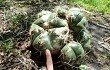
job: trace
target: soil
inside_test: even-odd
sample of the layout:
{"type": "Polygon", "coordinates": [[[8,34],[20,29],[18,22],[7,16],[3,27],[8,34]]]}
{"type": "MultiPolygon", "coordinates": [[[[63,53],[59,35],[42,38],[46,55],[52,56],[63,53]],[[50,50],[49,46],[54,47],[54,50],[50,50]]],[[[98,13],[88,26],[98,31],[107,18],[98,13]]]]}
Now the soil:
{"type": "MultiPolygon", "coordinates": [[[[45,66],[45,56],[41,55],[39,51],[38,53],[33,47],[31,44],[30,40],[29,31],[30,22],[33,22],[34,19],[37,19],[35,17],[37,13],[41,11],[42,9],[46,9],[49,10],[56,5],[56,3],[54,4],[42,4],[34,5],[34,7],[32,6],[28,6],[31,8],[27,9],[26,10],[26,11],[28,14],[24,21],[21,22],[15,30],[15,28],[11,28],[9,27],[13,25],[11,23],[9,20],[5,19],[5,11],[3,10],[7,9],[5,7],[1,8],[0,13],[0,70],[39,70],[45,66]],[[6,47],[3,47],[3,42],[7,41],[6,40],[12,41],[13,43],[13,45],[11,47],[13,50],[7,52],[7,51],[6,47]]],[[[91,13],[84,12],[84,13],[88,20],[89,26],[88,24],[88,28],[92,35],[92,44],[91,42],[92,48],[88,50],[85,56],[81,60],[81,64],[83,64],[87,66],[87,70],[110,70],[110,16],[109,14],[103,15],[99,13],[95,13],[89,14],[91,13]]],[[[80,69],[77,67],[80,65],[69,65],[68,63],[68,66],[62,64],[58,58],[59,55],[54,55],[53,58],[54,66],[55,70],[76,70],[80,69]]]]}

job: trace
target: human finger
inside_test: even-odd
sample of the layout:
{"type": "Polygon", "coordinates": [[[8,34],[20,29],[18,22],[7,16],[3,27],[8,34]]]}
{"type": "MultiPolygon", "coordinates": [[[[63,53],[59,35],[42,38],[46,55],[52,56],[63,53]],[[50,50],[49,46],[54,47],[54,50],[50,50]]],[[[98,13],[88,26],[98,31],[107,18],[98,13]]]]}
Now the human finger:
{"type": "Polygon", "coordinates": [[[49,50],[47,48],[46,50],[46,60],[47,70],[53,70],[53,64],[51,54],[49,50]]]}

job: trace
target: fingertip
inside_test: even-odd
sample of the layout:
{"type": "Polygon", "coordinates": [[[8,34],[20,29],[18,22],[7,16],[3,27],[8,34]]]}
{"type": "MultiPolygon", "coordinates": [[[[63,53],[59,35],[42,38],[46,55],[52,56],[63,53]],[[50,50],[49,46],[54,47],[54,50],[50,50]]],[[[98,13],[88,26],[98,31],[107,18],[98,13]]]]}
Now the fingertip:
{"type": "Polygon", "coordinates": [[[49,49],[46,49],[46,52],[50,52],[49,49]]]}
{"type": "Polygon", "coordinates": [[[46,49],[46,56],[52,55],[51,54],[49,49],[46,49]]]}

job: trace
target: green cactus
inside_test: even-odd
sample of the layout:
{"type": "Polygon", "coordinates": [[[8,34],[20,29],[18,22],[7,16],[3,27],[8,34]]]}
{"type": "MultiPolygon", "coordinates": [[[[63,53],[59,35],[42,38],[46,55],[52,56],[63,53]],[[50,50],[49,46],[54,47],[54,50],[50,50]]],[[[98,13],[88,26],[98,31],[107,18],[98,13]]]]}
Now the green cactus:
{"type": "Polygon", "coordinates": [[[54,18],[56,19],[51,20],[50,24],[54,27],[63,27],[68,26],[67,21],[59,18],[54,18]]]}
{"type": "Polygon", "coordinates": [[[32,24],[30,30],[31,39],[33,39],[31,41],[33,42],[37,36],[39,36],[43,31],[44,33],[44,29],[35,24],[32,24]]]}
{"type": "Polygon", "coordinates": [[[33,46],[37,47],[36,48],[36,49],[45,50],[46,48],[52,50],[53,48],[51,44],[51,42],[48,35],[48,32],[45,31],[45,32],[36,37],[34,41],[33,42],[33,46]],[[45,46],[44,47],[44,45],[45,45],[45,46]]]}
{"type": "Polygon", "coordinates": [[[86,29],[82,30],[82,39],[81,43],[84,48],[91,48],[91,44],[90,46],[91,40],[91,36],[90,32],[86,29]]]}
{"type": "Polygon", "coordinates": [[[62,14],[62,15],[66,14],[66,10],[61,6],[56,6],[54,10],[55,13],[62,14]]]}
{"type": "Polygon", "coordinates": [[[86,19],[83,14],[83,13],[80,12],[80,9],[76,8],[70,8],[70,10],[68,12],[68,17],[69,15],[68,20],[70,28],[71,29],[77,32],[81,31],[82,29],[87,27],[88,23],[86,19]]]}
{"type": "Polygon", "coordinates": [[[69,43],[62,48],[61,53],[62,55],[63,53],[63,58],[62,56],[63,59],[68,61],[69,59],[74,60],[76,60],[77,57],[85,55],[84,54],[84,50],[80,43],[76,42],[72,42],[70,43],[69,43]]]}
{"type": "Polygon", "coordinates": [[[87,20],[86,19],[82,13],[81,13],[80,9],[76,8],[70,8],[69,10],[61,6],[57,6],[52,12],[48,11],[44,11],[44,10],[39,13],[38,12],[37,18],[32,24],[30,28],[30,34],[31,38],[32,42],[31,40],[33,46],[36,50],[41,51],[43,53],[45,53],[45,50],[48,49],[51,51],[52,55],[56,54],[63,55],[60,57],[62,60],[63,61],[67,61],[71,60],[74,61],[79,57],[83,57],[85,53],[85,49],[89,48],[91,47],[90,42],[91,44],[91,35],[90,33],[86,28],[88,24],[87,20]],[[74,32],[72,33],[76,33],[81,36],[77,37],[73,37],[76,39],[78,39],[78,42],[75,42],[73,38],[73,40],[69,40],[70,34],[71,29],[74,32]],[[61,51],[61,53],[57,53],[59,52],[61,51]]]}
{"type": "Polygon", "coordinates": [[[57,52],[59,52],[55,50],[60,50],[61,48],[61,46],[62,48],[64,44],[64,40],[67,40],[65,39],[69,29],[67,27],[53,28],[48,30],[48,33],[46,30],[45,32],[43,28],[38,26],[39,25],[33,24],[31,26],[30,32],[32,33],[30,33],[32,37],[32,44],[35,48],[36,49],[40,51],[44,51],[46,49],[50,49],[53,54],[57,52]]]}

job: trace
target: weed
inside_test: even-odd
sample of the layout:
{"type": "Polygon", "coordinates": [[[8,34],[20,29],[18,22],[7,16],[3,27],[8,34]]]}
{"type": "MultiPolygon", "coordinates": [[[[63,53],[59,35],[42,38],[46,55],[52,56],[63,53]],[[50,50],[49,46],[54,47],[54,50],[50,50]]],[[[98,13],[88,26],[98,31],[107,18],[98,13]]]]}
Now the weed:
{"type": "Polygon", "coordinates": [[[4,0],[0,0],[0,7],[2,5],[4,0]]]}
{"type": "Polygon", "coordinates": [[[68,1],[72,2],[76,4],[79,4],[83,6],[87,9],[94,11],[97,11],[103,13],[101,14],[110,13],[110,4],[109,6],[110,2],[109,0],[70,0],[68,1]]]}
{"type": "Polygon", "coordinates": [[[1,44],[0,45],[4,48],[7,53],[13,52],[12,51],[12,47],[14,43],[13,43],[12,39],[6,39],[8,40],[0,41],[1,44]]]}
{"type": "Polygon", "coordinates": [[[13,29],[14,27],[16,29],[19,25],[19,20],[17,15],[12,15],[14,16],[10,17],[10,19],[13,25],[13,29]]]}
{"type": "Polygon", "coordinates": [[[0,0],[0,7],[5,6],[5,4],[6,0],[0,0]]]}

